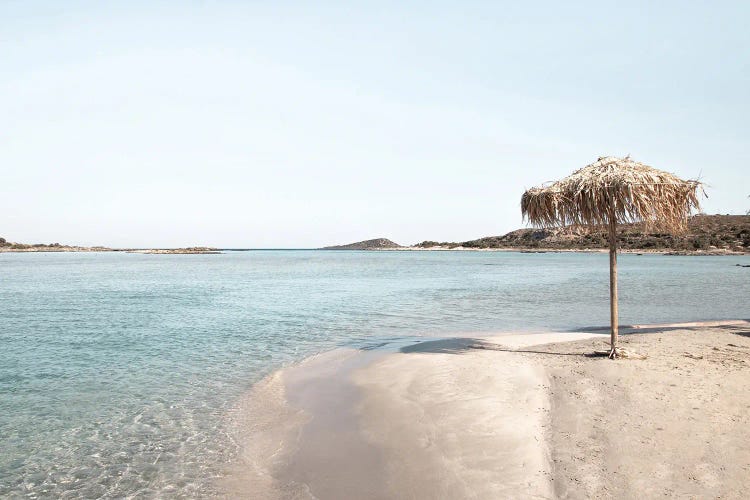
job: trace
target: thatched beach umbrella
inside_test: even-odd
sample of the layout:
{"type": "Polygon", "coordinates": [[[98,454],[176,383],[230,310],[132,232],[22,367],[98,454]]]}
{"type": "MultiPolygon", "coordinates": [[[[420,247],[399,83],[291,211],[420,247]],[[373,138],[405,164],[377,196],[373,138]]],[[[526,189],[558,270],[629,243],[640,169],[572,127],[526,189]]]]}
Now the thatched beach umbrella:
{"type": "Polygon", "coordinates": [[[571,225],[592,229],[607,227],[609,236],[611,328],[611,343],[610,358],[617,358],[618,316],[617,291],[617,247],[616,224],[642,222],[646,229],[654,229],[674,234],[684,233],[687,228],[687,219],[693,209],[699,208],[698,194],[702,187],[700,182],[693,180],[683,180],[670,173],[653,168],[628,158],[603,157],[563,179],[549,185],[530,189],[523,194],[521,204],[523,217],[534,225],[542,227],[564,226],[571,225]]]}

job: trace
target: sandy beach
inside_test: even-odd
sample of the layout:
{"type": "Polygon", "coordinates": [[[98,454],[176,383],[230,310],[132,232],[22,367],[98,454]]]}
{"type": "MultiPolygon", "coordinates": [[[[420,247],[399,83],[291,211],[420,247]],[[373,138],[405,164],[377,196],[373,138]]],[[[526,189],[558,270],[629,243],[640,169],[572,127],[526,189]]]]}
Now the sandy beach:
{"type": "Polygon", "coordinates": [[[486,335],[407,343],[390,350],[335,350],[278,372],[254,387],[231,416],[244,451],[241,462],[230,472],[226,487],[235,494],[263,498],[412,498],[632,498],[636,497],[747,498],[750,494],[750,323],[746,321],[626,327],[621,346],[647,356],[645,360],[611,360],[588,356],[594,351],[606,347],[608,336],[602,332],[486,335]]]}

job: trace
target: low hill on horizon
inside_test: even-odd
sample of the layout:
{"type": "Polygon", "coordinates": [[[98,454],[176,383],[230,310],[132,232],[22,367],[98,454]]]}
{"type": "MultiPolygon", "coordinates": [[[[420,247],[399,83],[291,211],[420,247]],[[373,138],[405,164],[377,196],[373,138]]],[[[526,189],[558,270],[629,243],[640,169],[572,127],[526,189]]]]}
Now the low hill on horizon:
{"type": "Polygon", "coordinates": [[[382,249],[405,248],[400,245],[386,238],[375,238],[377,239],[366,240],[348,244],[323,247],[324,250],[373,250],[382,249]]]}

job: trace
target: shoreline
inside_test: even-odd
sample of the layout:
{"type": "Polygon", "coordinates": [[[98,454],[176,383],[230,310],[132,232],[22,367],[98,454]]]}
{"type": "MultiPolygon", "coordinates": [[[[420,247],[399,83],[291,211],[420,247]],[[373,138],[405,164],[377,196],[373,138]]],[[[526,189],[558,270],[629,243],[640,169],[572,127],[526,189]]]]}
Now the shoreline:
{"type": "Polygon", "coordinates": [[[104,247],[77,247],[61,246],[57,247],[53,246],[31,246],[27,248],[18,248],[0,247],[0,253],[122,253],[145,254],[173,254],[177,255],[198,254],[218,254],[225,253],[220,249],[216,249],[205,247],[168,249],[119,249],[104,247]]]}
{"type": "MultiPolygon", "coordinates": [[[[0,254],[5,253],[124,253],[147,254],[191,255],[202,254],[221,254],[229,252],[264,251],[271,251],[280,249],[231,249],[216,248],[196,249],[189,248],[167,249],[120,249],[104,247],[69,247],[65,246],[57,247],[43,247],[15,248],[0,247],[0,254]]],[[[509,247],[500,248],[446,247],[400,247],[398,248],[388,248],[347,250],[322,248],[281,249],[288,250],[339,252],[343,251],[354,252],[497,252],[540,254],[545,253],[578,253],[589,254],[608,253],[609,249],[601,248],[583,248],[579,249],[561,248],[509,247]]],[[[666,249],[661,250],[643,249],[618,249],[618,254],[681,256],[750,256],[750,252],[745,252],[725,250],[711,250],[681,251],[666,249]]]]}
{"type": "Polygon", "coordinates": [[[623,345],[648,355],[647,360],[605,360],[583,356],[607,344],[609,334],[591,329],[575,332],[484,334],[406,342],[375,350],[341,349],[317,355],[274,373],[253,387],[229,417],[242,453],[223,485],[235,495],[252,490],[255,498],[472,498],[584,496],[613,497],[633,495],[642,490],[652,494],[699,495],[722,491],[729,499],[750,492],[750,450],[735,443],[750,442],[750,322],[743,320],[632,326],[621,338],[623,345]],[[685,436],[697,436],[705,442],[693,442],[685,436]],[[648,460],[655,453],[664,460],[648,460]]]}
{"type": "MultiPolygon", "coordinates": [[[[389,252],[408,251],[423,252],[427,251],[446,252],[450,251],[467,252],[506,252],[529,253],[609,253],[608,248],[548,248],[526,247],[483,248],[465,247],[430,247],[426,248],[418,247],[403,247],[399,248],[385,248],[366,250],[354,250],[357,251],[382,251],[389,252]]],[[[750,252],[727,250],[703,250],[687,251],[668,249],[618,249],[617,254],[654,255],[681,256],[727,256],[750,255],[750,252]]],[[[324,249],[336,251],[335,249],[324,249]]]]}

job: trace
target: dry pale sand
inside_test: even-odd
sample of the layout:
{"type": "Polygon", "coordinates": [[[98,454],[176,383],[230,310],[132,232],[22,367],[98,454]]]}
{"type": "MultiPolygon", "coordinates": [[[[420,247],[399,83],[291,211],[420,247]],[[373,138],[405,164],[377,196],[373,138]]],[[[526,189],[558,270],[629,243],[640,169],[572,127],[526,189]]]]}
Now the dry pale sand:
{"type": "Polygon", "coordinates": [[[624,347],[649,356],[644,360],[612,360],[585,356],[605,347],[609,336],[594,332],[488,336],[420,342],[393,352],[341,350],[318,357],[278,373],[257,386],[233,416],[244,453],[228,484],[230,496],[250,498],[318,498],[322,499],[377,498],[431,499],[480,498],[750,498],[750,323],[743,321],[720,324],[646,325],[621,338],[624,347]]]}

